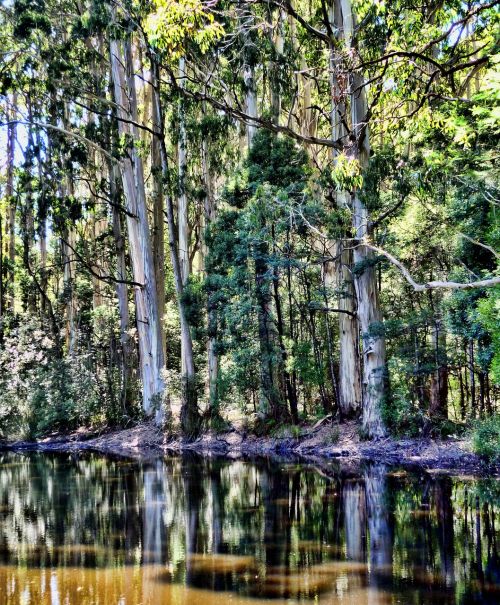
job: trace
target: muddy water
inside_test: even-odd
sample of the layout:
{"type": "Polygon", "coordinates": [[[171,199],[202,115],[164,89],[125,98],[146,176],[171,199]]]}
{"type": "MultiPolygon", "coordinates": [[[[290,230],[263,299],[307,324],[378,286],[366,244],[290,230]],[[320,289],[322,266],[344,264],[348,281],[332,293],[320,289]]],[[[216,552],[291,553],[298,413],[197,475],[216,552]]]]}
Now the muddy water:
{"type": "Polygon", "coordinates": [[[305,466],[267,462],[236,462],[183,458],[161,460],[145,464],[112,460],[96,456],[32,454],[5,454],[0,456],[0,605],[249,605],[305,603],[360,605],[498,605],[500,601],[500,481],[465,477],[453,478],[431,474],[413,474],[369,465],[357,476],[332,466],[326,474],[305,466]]]}

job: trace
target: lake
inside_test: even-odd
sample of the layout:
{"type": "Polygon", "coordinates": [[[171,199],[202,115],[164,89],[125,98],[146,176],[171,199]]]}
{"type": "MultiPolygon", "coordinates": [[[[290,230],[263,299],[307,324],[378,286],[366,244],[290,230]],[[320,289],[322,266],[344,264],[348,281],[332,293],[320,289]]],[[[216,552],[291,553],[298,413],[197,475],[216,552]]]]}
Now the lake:
{"type": "Polygon", "coordinates": [[[249,605],[305,603],[360,605],[500,604],[500,484],[498,480],[403,471],[369,464],[354,472],[331,463],[318,471],[313,466],[272,460],[236,461],[191,457],[160,459],[145,463],[113,459],[91,454],[4,453],[0,455],[0,605],[249,605]]]}

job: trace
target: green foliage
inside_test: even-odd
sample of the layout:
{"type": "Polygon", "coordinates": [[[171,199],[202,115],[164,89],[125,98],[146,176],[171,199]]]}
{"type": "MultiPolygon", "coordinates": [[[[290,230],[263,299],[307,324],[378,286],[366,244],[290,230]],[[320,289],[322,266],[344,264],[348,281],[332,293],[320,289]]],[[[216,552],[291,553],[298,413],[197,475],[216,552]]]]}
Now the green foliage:
{"type": "Polygon", "coordinates": [[[331,177],[335,187],[339,191],[351,191],[362,187],[363,183],[363,178],[359,161],[348,157],[343,152],[337,156],[335,165],[332,171],[331,177]]]}
{"type": "MultiPolygon", "coordinates": [[[[117,247],[124,253],[126,282],[131,278],[134,252],[125,227],[135,214],[106,158],[113,157],[126,164],[132,148],[142,160],[148,208],[159,184],[174,198],[185,188],[195,270],[183,292],[183,302],[193,338],[199,383],[183,385],[180,378],[180,327],[172,268],[167,257],[165,267],[167,374],[171,396],[204,391],[207,339],[214,339],[219,361],[217,410],[265,415],[265,407],[291,408],[290,384],[298,395],[298,416],[306,421],[332,412],[341,359],[338,308],[351,290],[337,280],[337,242],[346,244],[345,270],[355,284],[372,269],[378,279],[382,311],[367,333],[386,342],[391,390],[382,407],[387,426],[396,434],[417,435],[431,427],[435,434],[455,432],[457,421],[497,411],[500,380],[499,289],[415,293],[385,256],[372,255],[358,263],[358,217],[349,194],[355,191],[367,211],[368,238],[400,260],[417,281],[454,279],[461,282],[498,275],[498,249],[500,245],[498,148],[500,91],[498,41],[499,8],[476,1],[425,3],[355,0],[352,8],[358,24],[352,41],[341,26],[332,46],[322,3],[284,5],[279,9],[264,3],[217,3],[192,0],[63,3],[50,0],[12,0],[0,14],[0,45],[5,49],[0,64],[1,117],[4,124],[18,118],[12,191],[0,200],[2,233],[0,301],[2,373],[0,385],[5,426],[29,434],[80,423],[118,423],[138,415],[136,331],[130,328],[130,377],[120,375],[124,354],[116,302],[117,247]],[[108,54],[112,39],[127,40],[136,77],[139,133],[118,134],[108,54]],[[168,175],[153,161],[150,58],[159,66],[159,88],[168,158],[176,158],[182,123],[186,125],[187,182],[180,184],[178,162],[170,160],[168,175]],[[430,400],[440,371],[446,376],[449,419],[429,419],[430,400]],[[271,127],[257,129],[251,148],[245,149],[243,119],[250,92],[255,92],[260,122],[271,127]],[[64,344],[69,303],[75,303],[74,348],[64,344]],[[331,146],[298,143],[304,137],[332,140],[332,129],[339,135],[331,146]],[[14,212],[14,260],[9,251],[11,208],[14,212]],[[179,87],[178,60],[186,58],[186,76],[179,87]],[[353,116],[365,101],[363,124],[353,125],[353,116]],[[72,236],[71,263],[62,242],[72,236]],[[121,242],[112,237],[115,227],[121,227],[121,242]],[[196,269],[203,256],[203,276],[196,269]]],[[[131,286],[127,284],[130,326],[138,319],[131,286]]],[[[290,418],[274,418],[272,426],[288,425],[290,418]]],[[[6,191],[7,172],[2,173],[2,191],[6,191]]],[[[140,166],[133,173],[140,188],[140,166]]]]}
{"type": "Polygon", "coordinates": [[[193,337],[197,339],[201,338],[205,335],[204,318],[204,313],[206,306],[206,299],[205,292],[202,281],[195,276],[191,276],[189,281],[183,290],[182,302],[183,302],[188,322],[193,332],[193,337]]]}
{"type": "MultiPolygon", "coordinates": [[[[260,367],[263,354],[267,355],[271,365],[280,365],[282,354],[275,341],[271,343],[269,350],[263,352],[262,341],[259,337],[259,309],[271,298],[274,281],[285,268],[289,261],[273,249],[277,238],[289,230],[287,207],[304,188],[307,180],[306,157],[291,141],[263,131],[257,134],[245,165],[229,182],[224,195],[231,208],[220,212],[208,231],[207,240],[210,252],[206,261],[208,276],[204,285],[210,308],[216,310],[218,321],[218,350],[220,354],[230,354],[233,387],[243,399],[255,396],[260,387],[260,367]]],[[[310,348],[305,344],[290,342],[288,346],[287,367],[289,371],[296,371],[307,381],[314,371],[306,366],[306,359],[311,360],[310,348]]],[[[231,391],[224,391],[226,398],[231,391]]]]}
{"type": "Polygon", "coordinates": [[[186,44],[190,42],[196,43],[202,52],[206,52],[212,43],[219,39],[224,32],[222,25],[216,21],[213,15],[200,0],[154,0],[154,11],[149,14],[146,21],[146,29],[151,44],[159,49],[167,51],[172,60],[178,58],[184,54],[186,44]]]}
{"type": "Polygon", "coordinates": [[[477,314],[479,322],[491,337],[491,352],[492,354],[490,363],[491,379],[496,385],[500,385],[500,290],[496,289],[489,292],[486,297],[478,301],[477,306],[477,314]]]}
{"type": "Polygon", "coordinates": [[[424,415],[414,398],[410,383],[408,382],[406,370],[402,361],[392,358],[389,362],[390,384],[390,392],[383,403],[382,410],[383,418],[387,426],[393,434],[401,436],[416,437],[422,433],[424,422],[424,415]]]}
{"type": "Polygon", "coordinates": [[[486,459],[491,462],[496,462],[500,461],[500,416],[497,415],[477,422],[474,428],[472,436],[473,440],[474,451],[486,459]]]}
{"type": "Polygon", "coordinates": [[[46,8],[44,0],[16,0],[14,3],[14,11],[16,18],[15,26],[13,31],[15,36],[24,39],[29,38],[32,33],[49,35],[51,31],[51,26],[50,21],[46,14],[46,8]]]}
{"type": "MultiPolygon", "coordinates": [[[[62,358],[58,355],[54,342],[40,324],[27,316],[23,316],[6,331],[0,358],[0,428],[5,436],[35,438],[55,430],[67,431],[83,426],[114,424],[124,421],[124,412],[116,398],[119,388],[119,373],[111,368],[109,375],[104,367],[96,372],[99,356],[98,345],[92,350],[81,349],[71,356],[62,358]]],[[[109,338],[110,325],[116,325],[104,308],[95,314],[95,343],[105,341],[109,338]]]]}

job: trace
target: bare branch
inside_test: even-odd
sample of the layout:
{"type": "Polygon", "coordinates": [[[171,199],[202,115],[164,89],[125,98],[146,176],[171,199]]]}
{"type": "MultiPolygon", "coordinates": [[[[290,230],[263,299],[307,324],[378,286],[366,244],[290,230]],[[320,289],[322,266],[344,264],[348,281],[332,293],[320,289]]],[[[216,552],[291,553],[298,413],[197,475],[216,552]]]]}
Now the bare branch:
{"type": "Polygon", "coordinates": [[[416,292],[421,292],[433,289],[450,289],[454,290],[482,288],[492,287],[500,285],[500,277],[495,277],[466,283],[447,281],[431,281],[421,284],[415,281],[406,267],[397,259],[392,255],[386,251],[365,241],[359,244],[368,248],[387,258],[392,264],[398,268],[408,282],[416,292]]]}
{"type": "Polygon", "coordinates": [[[492,247],[479,241],[474,239],[467,235],[463,233],[459,233],[459,235],[465,239],[466,239],[472,243],[485,249],[492,253],[497,259],[500,259],[500,254],[492,247]]]}

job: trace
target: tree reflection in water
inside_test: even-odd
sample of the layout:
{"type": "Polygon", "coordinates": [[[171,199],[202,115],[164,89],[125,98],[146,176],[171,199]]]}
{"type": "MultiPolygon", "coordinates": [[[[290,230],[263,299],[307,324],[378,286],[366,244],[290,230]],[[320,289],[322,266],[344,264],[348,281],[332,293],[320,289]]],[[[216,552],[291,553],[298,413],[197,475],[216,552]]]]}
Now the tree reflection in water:
{"type": "Polygon", "coordinates": [[[409,473],[367,465],[359,475],[334,466],[320,473],[309,467],[272,461],[229,461],[188,457],[138,463],[89,455],[5,454],[0,457],[0,603],[7,605],[60,603],[108,605],[167,604],[211,605],[229,597],[234,605],[284,602],[288,599],[334,604],[378,605],[401,602],[416,605],[442,605],[496,604],[500,602],[500,566],[498,546],[499,481],[409,473]]]}

